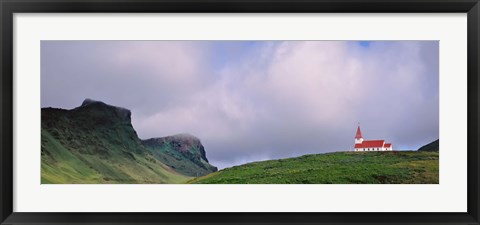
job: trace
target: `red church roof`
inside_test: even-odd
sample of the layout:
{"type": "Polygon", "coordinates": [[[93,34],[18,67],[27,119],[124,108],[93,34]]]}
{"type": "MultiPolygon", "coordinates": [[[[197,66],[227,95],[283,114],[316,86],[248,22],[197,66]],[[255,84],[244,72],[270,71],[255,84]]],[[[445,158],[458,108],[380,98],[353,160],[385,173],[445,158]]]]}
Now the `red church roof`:
{"type": "Polygon", "coordinates": [[[380,148],[384,147],[384,140],[368,140],[364,141],[360,144],[355,144],[355,148],[380,148]]]}
{"type": "Polygon", "coordinates": [[[358,125],[357,131],[355,137],[356,138],[362,138],[362,136],[361,131],[359,126],[358,125]]]}
{"type": "Polygon", "coordinates": [[[385,142],[384,147],[389,148],[387,147],[391,147],[392,144],[390,143],[386,143],[385,142]]]}

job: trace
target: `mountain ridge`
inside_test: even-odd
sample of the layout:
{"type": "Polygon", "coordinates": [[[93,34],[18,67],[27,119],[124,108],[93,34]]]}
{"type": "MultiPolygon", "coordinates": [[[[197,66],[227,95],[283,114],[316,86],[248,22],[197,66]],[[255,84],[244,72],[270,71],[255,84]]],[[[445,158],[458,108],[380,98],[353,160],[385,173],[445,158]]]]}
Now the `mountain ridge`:
{"type": "MultiPolygon", "coordinates": [[[[204,175],[216,171],[216,167],[209,164],[206,158],[205,150],[199,139],[193,136],[186,139],[181,136],[176,136],[174,143],[184,149],[188,149],[187,153],[175,154],[176,159],[174,167],[169,160],[177,149],[170,149],[176,146],[164,145],[148,146],[144,145],[144,141],[139,138],[131,123],[131,111],[125,108],[109,105],[103,102],[90,99],[85,99],[80,106],[69,110],[49,107],[41,109],[42,161],[42,183],[182,183],[191,177],[204,175]]],[[[169,137],[152,138],[162,140],[169,137]]]]}
{"type": "Polygon", "coordinates": [[[435,152],[439,152],[439,139],[436,140],[419,148],[417,151],[426,151],[435,152]]]}

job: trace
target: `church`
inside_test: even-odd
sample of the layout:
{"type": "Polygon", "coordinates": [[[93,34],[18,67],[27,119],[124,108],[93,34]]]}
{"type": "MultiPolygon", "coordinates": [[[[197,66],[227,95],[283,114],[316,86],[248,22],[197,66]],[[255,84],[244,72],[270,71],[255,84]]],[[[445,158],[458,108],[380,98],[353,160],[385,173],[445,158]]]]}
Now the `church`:
{"type": "Polygon", "coordinates": [[[354,151],[392,151],[393,147],[392,143],[387,143],[386,144],[384,140],[364,140],[360,129],[360,126],[358,126],[357,131],[355,136],[355,140],[354,151]]]}

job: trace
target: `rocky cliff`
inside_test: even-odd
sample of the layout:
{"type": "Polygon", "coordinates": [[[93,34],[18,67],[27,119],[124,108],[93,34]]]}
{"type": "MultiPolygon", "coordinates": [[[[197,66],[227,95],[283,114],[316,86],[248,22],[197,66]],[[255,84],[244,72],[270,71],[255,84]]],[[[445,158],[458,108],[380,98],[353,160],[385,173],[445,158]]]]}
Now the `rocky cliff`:
{"type": "Polygon", "coordinates": [[[131,110],[109,105],[103,102],[87,99],[79,107],[69,110],[53,108],[42,108],[41,114],[42,170],[42,183],[182,183],[191,177],[204,175],[216,171],[216,167],[209,164],[206,156],[205,149],[198,138],[191,135],[177,135],[161,138],[154,138],[143,141],[139,139],[131,123],[131,110]]]}

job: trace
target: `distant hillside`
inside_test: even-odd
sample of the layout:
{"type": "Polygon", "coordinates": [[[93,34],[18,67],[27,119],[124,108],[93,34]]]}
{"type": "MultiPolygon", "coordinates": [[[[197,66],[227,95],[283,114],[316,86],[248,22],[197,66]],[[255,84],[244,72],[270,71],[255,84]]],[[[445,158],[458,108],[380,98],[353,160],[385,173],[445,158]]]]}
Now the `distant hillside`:
{"type": "Polygon", "coordinates": [[[293,158],[255,162],[229,168],[201,177],[190,180],[189,183],[210,184],[330,184],[400,184],[409,183],[438,184],[439,180],[439,164],[437,152],[395,151],[389,152],[341,152],[313,155],[309,155],[293,158]]]}
{"type": "MultiPolygon", "coordinates": [[[[185,139],[185,135],[175,136],[174,142],[164,141],[160,144],[149,144],[151,139],[144,141],[140,140],[131,124],[131,112],[126,109],[109,105],[102,102],[86,99],[81,106],[71,110],[48,108],[42,108],[41,115],[41,135],[42,183],[182,183],[193,177],[207,174],[216,171],[216,167],[209,164],[206,158],[204,148],[198,139],[192,136],[185,139]],[[171,157],[175,158],[174,164],[167,162],[171,157]]],[[[167,137],[157,140],[171,140],[167,137]]]]}
{"type": "Polygon", "coordinates": [[[144,140],[142,142],[149,152],[162,162],[178,172],[190,176],[202,176],[218,170],[217,168],[209,164],[206,155],[204,147],[198,138],[188,134],[180,134],[177,135],[159,138],[155,138],[144,140]]]}
{"type": "Polygon", "coordinates": [[[437,139],[437,140],[426,145],[425,145],[418,149],[418,151],[424,151],[435,152],[439,152],[439,139],[437,139]]]}

